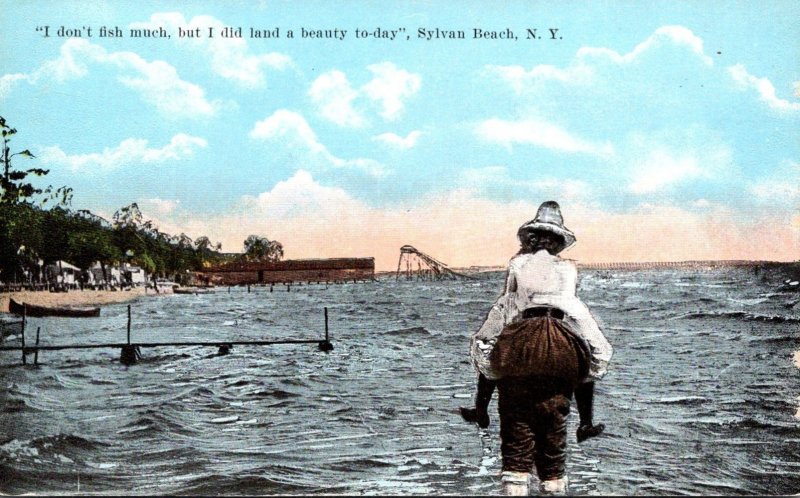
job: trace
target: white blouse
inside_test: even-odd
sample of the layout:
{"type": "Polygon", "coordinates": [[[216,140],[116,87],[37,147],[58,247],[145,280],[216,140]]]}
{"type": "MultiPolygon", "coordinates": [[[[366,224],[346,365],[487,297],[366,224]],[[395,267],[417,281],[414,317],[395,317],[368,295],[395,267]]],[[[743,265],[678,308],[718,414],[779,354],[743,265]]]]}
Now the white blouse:
{"type": "Polygon", "coordinates": [[[486,320],[482,326],[471,338],[471,356],[476,369],[488,378],[493,380],[498,377],[492,372],[488,357],[498,336],[505,326],[519,320],[523,311],[528,308],[538,306],[548,306],[557,308],[565,312],[564,323],[587,343],[591,352],[591,362],[588,380],[598,380],[604,376],[613,351],[611,345],[600,330],[596,321],[586,306],[577,296],[577,268],[573,262],[550,254],[544,249],[532,254],[523,254],[515,256],[509,263],[505,292],[495,303],[489,312],[486,320]]]}

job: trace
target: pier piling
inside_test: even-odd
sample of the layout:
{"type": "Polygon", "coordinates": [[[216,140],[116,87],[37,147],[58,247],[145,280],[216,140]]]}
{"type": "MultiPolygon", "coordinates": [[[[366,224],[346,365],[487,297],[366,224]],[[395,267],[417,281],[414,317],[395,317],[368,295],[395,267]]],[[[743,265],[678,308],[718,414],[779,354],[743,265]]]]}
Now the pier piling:
{"type": "Polygon", "coordinates": [[[38,349],[40,337],[40,327],[37,327],[35,346],[37,346],[37,348],[34,353],[34,365],[38,365],[38,355],[39,351],[38,349]]]}
{"type": "Polygon", "coordinates": [[[27,305],[23,302],[23,315],[21,331],[21,342],[22,364],[25,365],[27,364],[26,358],[25,341],[25,333],[27,313],[27,305]]]}
{"type": "Polygon", "coordinates": [[[333,345],[329,341],[328,315],[328,309],[326,306],[324,309],[324,319],[325,335],[325,339],[318,344],[319,349],[327,353],[333,349],[333,345]]]}

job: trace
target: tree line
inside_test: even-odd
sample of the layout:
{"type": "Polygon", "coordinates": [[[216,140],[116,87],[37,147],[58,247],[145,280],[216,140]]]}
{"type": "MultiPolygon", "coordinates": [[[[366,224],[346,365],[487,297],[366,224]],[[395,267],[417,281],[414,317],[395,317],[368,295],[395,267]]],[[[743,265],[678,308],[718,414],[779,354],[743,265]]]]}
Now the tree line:
{"type": "Polygon", "coordinates": [[[116,211],[110,221],[85,210],[76,210],[71,207],[72,188],[36,187],[33,182],[35,178],[47,175],[49,171],[41,168],[14,168],[12,158],[36,158],[28,149],[13,154],[10,147],[10,138],[18,132],[0,116],[3,144],[2,158],[4,170],[0,183],[0,282],[23,282],[41,270],[42,266],[65,260],[85,270],[98,261],[107,280],[107,268],[122,263],[137,265],[150,275],[184,279],[188,272],[200,270],[206,267],[239,260],[258,261],[280,261],[283,256],[283,244],[257,235],[250,235],[244,242],[245,253],[239,254],[226,254],[221,252],[221,244],[212,242],[207,235],[193,239],[184,233],[174,235],[161,231],[152,221],[146,219],[135,202],[116,211]]]}

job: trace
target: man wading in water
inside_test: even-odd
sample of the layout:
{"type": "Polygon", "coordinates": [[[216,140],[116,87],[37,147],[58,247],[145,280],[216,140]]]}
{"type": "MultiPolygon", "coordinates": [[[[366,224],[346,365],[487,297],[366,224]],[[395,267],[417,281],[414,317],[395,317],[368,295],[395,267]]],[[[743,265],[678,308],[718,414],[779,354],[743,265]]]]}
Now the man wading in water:
{"type": "Polygon", "coordinates": [[[504,295],[496,301],[483,325],[471,338],[471,357],[479,375],[475,409],[461,408],[462,417],[483,427],[489,426],[488,407],[494,388],[499,388],[498,409],[500,420],[503,490],[510,495],[527,495],[530,475],[535,465],[542,493],[562,494],[567,492],[566,461],[566,421],[574,392],[581,422],[576,434],[578,443],[603,432],[604,424],[594,425],[592,419],[594,382],[604,375],[613,350],[586,306],[576,297],[577,271],[574,262],[558,257],[559,253],[575,243],[575,235],[564,227],[559,205],[551,200],[540,205],[535,219],[523,225],[517,233],[522,249],[510,260],[504,295]]]}

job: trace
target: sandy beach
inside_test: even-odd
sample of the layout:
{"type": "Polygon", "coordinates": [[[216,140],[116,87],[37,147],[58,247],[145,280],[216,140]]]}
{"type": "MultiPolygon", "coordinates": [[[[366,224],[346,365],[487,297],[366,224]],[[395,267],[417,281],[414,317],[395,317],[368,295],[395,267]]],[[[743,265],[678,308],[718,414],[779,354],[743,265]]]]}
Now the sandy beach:
{"type": "MultiPolygon", "coordinates": [[[[84,290],[74,290],[62,293],[56,293],[45,291],[25,291],[0,294],[0,312],[8,313],[9,308],[9,301],[12,297],[16,302],[46,306],[82,305],[98,305],[125,302],[146,294],[145,287],[138,287],[130,290],[110,291],[84,290]]],[[[147,294],[157,295],[151,288],[147,294]]]]}

